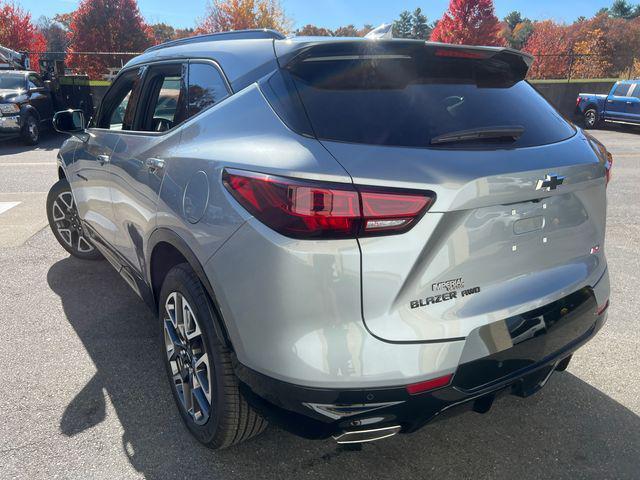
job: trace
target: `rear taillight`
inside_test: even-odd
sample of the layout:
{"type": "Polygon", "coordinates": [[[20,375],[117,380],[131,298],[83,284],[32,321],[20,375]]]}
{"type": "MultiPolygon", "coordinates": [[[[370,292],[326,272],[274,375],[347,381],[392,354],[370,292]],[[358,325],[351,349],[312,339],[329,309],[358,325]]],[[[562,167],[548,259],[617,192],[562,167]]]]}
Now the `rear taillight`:
{"type": "Polygon", "coordinates": [[[579,106],[582,100],[582,98],[581,97],[577,97],[576,104],[576,106],[579,106]]]}
{"type": "Polygon", "coordinates": [[[613,158],[612,154],[608,151],[606,151],[605,171],[606,177],[606,182],[607,186],[611,179],[612,175],[613,158]]]}
{"type": "Polygon", "coordinates": [[[348,184],[337,184],[302,180],[237,170],[226,169],[223,173],[223,183],[232,196],[252,215],[269,227],[284,235],[294,238],[352,238],[405,232],[412,227],[418,218],[428,210],[436,195],[431,192],[413,192],[352,186],[348,184]]]}

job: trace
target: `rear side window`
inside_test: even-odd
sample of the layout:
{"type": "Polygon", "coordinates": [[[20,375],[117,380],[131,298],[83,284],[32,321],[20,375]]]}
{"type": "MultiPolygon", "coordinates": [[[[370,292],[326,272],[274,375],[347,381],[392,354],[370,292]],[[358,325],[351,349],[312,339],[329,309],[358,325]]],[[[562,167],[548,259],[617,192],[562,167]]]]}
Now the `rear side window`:
{"type": "Polygon", "coordinates": [[[190,63],[188,81],[189,85],[188,90],[188,116],[190,117],[211,106],[221,101],[229,96],[229,91],[220,71],[213,65],[206,63],[190,63]]]}
{"type": "Polygon", "coordinates": [[[635,86],[631,92],[633,97],[640,99],[640,84],[634,84],[635,86]]]}
{"type": "Polygon", "coordinates": [[[522,66],[510,64],[512,55],[508,58],[479,58],[472,54],[451,56],[443,49],[437,50],[417,43],[394,45],[381,43],[356,47],[340,46],[293,62],[284,74],[291,77],[308,116],[313,132],[318,138],[345,142],[395,146],[447,148],[464,147],[488,147],[505,141],[497,138],[432,145],[433,138],[458,132],[478,130],[513,129],[521,133],[509,139],[507,147],[521,147],[554,143],[571,137],[576,131],[523,79],[522,66]]]}
{"type": "Polygon", "coordinates": [[[615,90],[614,91],[614,96],[627,96],[631,87],[631,84],[618,84],[615,90]]]}

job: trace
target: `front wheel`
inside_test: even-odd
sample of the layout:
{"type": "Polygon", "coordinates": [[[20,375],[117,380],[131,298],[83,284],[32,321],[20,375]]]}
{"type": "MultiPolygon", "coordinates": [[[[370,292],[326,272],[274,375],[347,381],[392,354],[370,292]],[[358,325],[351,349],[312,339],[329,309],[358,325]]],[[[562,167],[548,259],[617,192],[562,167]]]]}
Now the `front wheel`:
{"type": "Polygon", "coordinates": [[[26,119],[21,133],[22,138],[25,144],[30,146],[38,144],[40,137],[40,131],[39,124],[37,118],[33,114],[29,114],[26,119]]]}
{"type": "Polygon", "coordinates": [[[600,121],[599,116],[597,110],[594,108],[588,108],[584,113],[584,124],[587,129],[595,128],[600,125],[600,121]]]}
{"type": "Polygon", "coordinates": [[[262,432],[268,423],[250,407],[239,391],[238,380],[233,371],[229,349],[218,339],[213,326],[215,314],[210,301],[200,281],[188,264],[180,264],[169,271],[163,284],[160,296],[159,319],[162,341],[162,352],[173,395],[182,418],[190,432],[202,443],[211,448],[220,449],[242,442],[262,432]]]}
{"type": "Polygon", "coordinates": [[[90,260],[99,260],[103,258],[86,236],[82,223],[79,217],[71,190],[69,184],[65,179],[61,179],[52,186],[47,197],[47,214],[50,227],[55,237],[63,248],[73,256],[81,259],[90,260]]]}

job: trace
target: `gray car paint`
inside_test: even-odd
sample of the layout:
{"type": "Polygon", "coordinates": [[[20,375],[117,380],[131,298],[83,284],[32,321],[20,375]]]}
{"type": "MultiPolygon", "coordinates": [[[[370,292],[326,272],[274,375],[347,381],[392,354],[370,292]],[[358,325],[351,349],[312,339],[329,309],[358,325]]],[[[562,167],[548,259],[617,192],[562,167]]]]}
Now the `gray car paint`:
{"type": "MultiPolygon", "coordinates": [[[[62,163],[85,221],[98,226],[128,259],[145,255],[146,243],[157,227],[174,231],[201,261],[214,291],[238,360],[246,366],[279,379],[306,386],[354,388],[399,385],[452,373],[459,363],[507,348],[503,318],[556,299],[583,285],[593,285],[599,302],[607,298],[609,286],[603,249],[595,256],[583,252],[592,244],[604,245],[604,170],[581,132],[563,143],[526,149],[477,152],[378,147],[322,142],[289,131],[272,109],[254,83],[164,135],[152,136],[89,129],[89,141],[70,140],[63,148],[62,163]],[[434,207],[406,234],[356,240],[294,240],[276,233],[250,216],[224,189],[220,176],[226,167],[315,180],[435,190],[438,197],[434,207]],[[518,238],[517,269],[505,269],[515,257],[501,253],[513,247],[515,232],[502,235],[495,227],[507,227],[528,216],[540,215],[533,200],[548,203],[548,212],[567,218],[559,203],[564,197],[585,208],[586,216],[570,228],[549,233],[550,245],[534,245],[543,233],[537,229],[518,238]],[[431,311],[409,312],[406,301],[425,294],[433,280],[444,280],[463,275],[467,286],[481,285],[481,294],[431,311]],[[209,181],[208,190],[188,193],[208,202],[201,220],[193,225],[185,212],[185,187],[203,171],[209,181]],[[535,192],[535,182],[551,171],[567,177],[566,186],[556,192],[535,192]],[[161,175],[144,175],[143,162],[148,155],[166,160],[161,175]],[[111,170],[96,163],[99,148],[116,158],[111,170]],[[79,147],[74,159],[68,152],[71,142],[79,147]]],[[[132,60],[126,67],[174,58],[210,58],[220,63],[232,85],[274,64],[273,40],[242,40],[192,44],[153,51],[132,60]]],[[[301,46],[287,40],[275,42],[275,48],[291,53],[301,46]]]]}

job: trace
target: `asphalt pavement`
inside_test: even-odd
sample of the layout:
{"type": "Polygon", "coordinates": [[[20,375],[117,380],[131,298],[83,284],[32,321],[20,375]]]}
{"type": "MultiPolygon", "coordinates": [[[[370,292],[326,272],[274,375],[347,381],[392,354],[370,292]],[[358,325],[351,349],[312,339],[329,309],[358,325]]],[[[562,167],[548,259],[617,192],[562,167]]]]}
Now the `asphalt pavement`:
{"type": "Polygon", "coordinates": [[[194,441],[180,422],[162,366],[157,320],[106,262],[85,262],[69,257],[47,229],[44,202],[48,188],[56,180],[55,157],[63,138],[50,133],[36,150],[13,141],[0,144],[0,323],[3,333],[0,337],[0,479],[104,478],[117,479],[140,478],[256,479],[303,478],[380,479],[384,478],[625,479],[640,478],[640,332],[638,287],[640,278],[640,129],[618,127],[594,133],[615,154],[614,176],[609,188],[607,250],[613,291],[608,322],[596,338],[576,353],[567,372],[554,374],[543,390],[527,400],[509,396],[500,398],[489,413],[482,415],[471,412],[427,426],[421,431],[352,449],[341,448],[332,441],[305,441],[272,426],[258,438],[225,451],[213,452],[194,441]]]}

